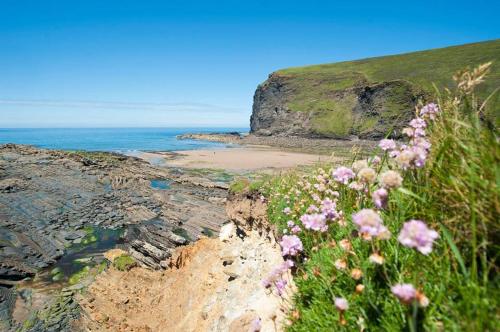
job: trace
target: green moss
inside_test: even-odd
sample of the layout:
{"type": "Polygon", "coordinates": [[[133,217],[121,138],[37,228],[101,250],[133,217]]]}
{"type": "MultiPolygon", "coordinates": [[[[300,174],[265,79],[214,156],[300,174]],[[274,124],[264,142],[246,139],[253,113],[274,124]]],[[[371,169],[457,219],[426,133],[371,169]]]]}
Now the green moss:
{"type": "Polygon", "coordinates": [[[127,271],[136,266],[137,264],[134,258],[129,255],[125,254],[122,255],[114,259],[113,264],[114,267],[120,271],[127,271]]]}
{"type": "Polygon", "coordinates": [[[192,240],[189,235],[187,231],[184,228],[178,227],[171,231],[175,234],[184,238],[188,241],[191,242],[192,240]]]}
{"type": "Polygon", "coordinates": [[[22,325],[21,331],[28,331],[35,326],[36,322],[36,319],[32,318],[28,318],[30,319],[25,320],[22,325]]]}
{"type": "Polygon", "coordinates": [[[204,234],[209,237],[214,237],[214,232],[210,229],[206,227],[203,227],[203,234],[204,234]]]}
{"type": "Polygon", "coordinates": [[[93,227],[89,226],[87,227],[85,227],[84,230],[86,232],[86,236],[82,239],[81,244],[83,245],[87,245],[91,243],[93,243],[97,241],[97,237],[95,233],[95,229],[93,227]]]}
{"type": "Polygon", "coordinates": [[[91,268],[89,267],[91,266],[85,266],[85,267],[71,276],[68,281],[71,286],[80,282],[88,276],[89,276],[91,268]]]}
{"type": "Polygon", "coordinates": [[[231,182],[230,186],[229,191],[233,193],[240,193],[244,191],[248,188],[250,184],[250,180],[247,178],[239,178],[231,182]]]}
{"type": "Polygon", "coordinates": [[[108,266],[107,261],[106,262],[105,260],[101,262],[97,267],[97,274],[99,274],[105,271],[108,266]]]}

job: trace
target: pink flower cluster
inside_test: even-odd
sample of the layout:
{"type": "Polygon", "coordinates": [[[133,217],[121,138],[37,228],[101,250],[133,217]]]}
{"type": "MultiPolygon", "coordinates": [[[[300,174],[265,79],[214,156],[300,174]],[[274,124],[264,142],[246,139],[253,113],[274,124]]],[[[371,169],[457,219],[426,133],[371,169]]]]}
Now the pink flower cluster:
{"type": "Polygon", "coordinates": [[[320,214],[314,213],[316,214],[304,214],[300,219],[306,229],[310,229],[311,230],[324,232],[327,231],[328,227],[326,224],[326,218],[324,214],[320,214]]]}
{"type": "Polygon", "coordinates": [[[372,193],[372,199],[374,203],[374,204],[378,209],[382,209],[386,207],[387,206],[388,198],[388,191],[384,188],[379,188],[372,193]]]}
{"type": "Polygon", "coordinates": [[[335,169],[332,173],[332,175],[335,181],[336,181],[343,184],[348,184],[349,180],[353,179],[355,177],[355,173],[349,168],[342,166],[335,169]]]}
{"type": "Polygon", "coordinates": [[[272,270],[268,277],[262,280],[262,284],[265,288],[269,288],[274,285],[279,295],[281,296],[286,288],[287,282],[283,277],[286,272],[294,266],[293,261],[287,259],[284,263],[272,270]]]}
{"type": "Polygon", "coordinates": [[[428,118],[432,120],[435,120],[436,117],[440,112],[439,106],[434,103],[430,103],[421,108],[419,114],[423,119],[428,118]]]}
{"type": "Polygon", "coordinates": [[[337,209],[336,202],[331,200],[330,198],[325,198],[321,203],[321,211],[325,218],[329,220],[335,220],[339,215],[337,209]]]}
{"type": "Polygon", "coordinates": [[[362,209],[362,210],[352,215],[352,219],[354,223],[357,227],[363,238],[368,240],[373,237],[377,237],[382,239],[386,239],[390,237],[390,233],[387,228],[383,224],[382,219],[379,214],[375,211],[371,209],[362,209]]]}
{"type": "Polygon", "coordinates": [[[285,256],[295,256],[301,252],[303,251],[303,246],[301,241],[300,238],[295,235],[283,235],[281,242],[280,240],[280,245],[282,249],[282,255],[285,256]]]}
{"type": "Polygon", "coordinates": [[[411,284],[397,284],[391,287],[391,292],[398,298],[400,302],[406,305],[409,305],[417,301],[421,307],[425,307],[429,305],[429,299],[421,292],[415,289],[415,287],[411,284]]]}
{"type": "Polygon", "coordinates": [[[418,220],[411,220],[403,224],[403,228],[402,228],[398,237],[398,241],[405,246],[416,249],[420,252],[425,255],[429,254],[432,250],[433,242],[440,236],[437,232],[433,230],[428,228],[426,224],[422,221],[418,220]]]}
{"type": "Polygon", "coordinates": [[[415,300],[416,296],[416,290],[413,285],[409,284],[397,284],[391,287],[391,291],[401,302],[405,304],[409,304],[415,300]]]}
{"type": "Polygon", "coordinates": [[[436,104],[431,103],[421,108],[419,115],[420,116],[413,119],[409,122],[409,127],[403,129],[402,133],[409,137],[410,140],[408,145],[402,145],[398,147],[395,141],[388,139],[384,139],[380,141],[379,146],[384,151],[388,152],[390,157],[395,159],[399,166],[404,169],[415,168],[420,168],[424,166],[431,146],[430,142],[425,138],[426,134],[425,128],[426,130],[428,124],[426,120],[434,120],[439,112],[439,109],[436,104]]]}

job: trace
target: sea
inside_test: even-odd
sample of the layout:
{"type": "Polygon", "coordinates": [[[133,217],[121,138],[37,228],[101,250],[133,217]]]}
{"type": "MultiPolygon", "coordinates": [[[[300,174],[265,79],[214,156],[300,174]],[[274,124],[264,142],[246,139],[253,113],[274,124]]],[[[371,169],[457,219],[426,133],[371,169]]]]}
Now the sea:
{"type": "Polygon", "coordinates": [[[229,144],[192,140],[178,140],[176,136],[188,133],[238,132],[243,133],[248,132],[248,128],[16,128],[0,129],[0,144],[12,143],[32,145],[41,148],[64,150],[103,151],[130,154],[136,151],[172,151],[227,148],[229,144]]]}

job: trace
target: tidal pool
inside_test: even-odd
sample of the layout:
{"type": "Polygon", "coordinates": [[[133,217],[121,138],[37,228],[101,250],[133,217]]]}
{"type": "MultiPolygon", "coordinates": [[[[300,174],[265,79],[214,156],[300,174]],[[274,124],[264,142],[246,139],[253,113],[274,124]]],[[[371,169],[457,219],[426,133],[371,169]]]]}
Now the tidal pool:
{"type": "Polygon", "coordinates": [[[74,275],[92,266],[99,264],[102,260],[102,254],[107,251],[116,247],[120,242],[121,236],[123,233],[123,229],[109,229],[98,227],[91,227],[87,228],[88,234],[82,239],[81,243],[75,244],[68,248],[65,254],[54,264],[46,270],[39,274],[39,280],[47,282],[61,282],[76,281],[71,279],[74,275]]]}
{"type": "Polygon", "coordinates": [[[166,190],[170,189],[170,184],[172,183],[168,180],[156,179],[154,179],[150,181],[151,186],[153,189],[162,190],[166,190]]]}

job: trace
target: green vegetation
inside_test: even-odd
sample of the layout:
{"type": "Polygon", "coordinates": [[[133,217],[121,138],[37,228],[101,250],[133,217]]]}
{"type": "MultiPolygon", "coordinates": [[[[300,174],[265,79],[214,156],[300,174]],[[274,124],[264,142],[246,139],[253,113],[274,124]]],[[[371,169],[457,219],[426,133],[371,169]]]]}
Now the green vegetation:
{"type": "Polygon", "coordinates": [[[70,285],[78,284],[79,283],[88,276],[90,275],[91,267],[89,266],[85,266],[80,270],[72,275],[70,277],[68,281],[70,285]]]}
{"type": "Polygon", "coordinates": [[[189,242],[193,241],[192,240],[189,235],[187,231],[184,228],[180,227],[176,227],[172,232],[177,235],[182,237],[188,241],[189,242]]]}
{"type": "Polygon", "coordinates": [[[233,175],[222,169],[201,168],[199,169],[193,169],[185,170],[185,172],[191,176],[197,176],[207,178],[213,181],[227,183],[233,180],[233,175]]]}
{"type": "Polygon", "coordinates": [[[114,166],[118,165],[124,158],[124,157],[114,153],[93,151],[73,150],[75,151],[68,151],[69,156],[73,156],[84,159],[90,161],[106,162],[114,166]]]}
{"type": "Polygon", "coordinates": [[[113,266],[120,271],[127,271],[136,266],[137,266],[137,264],[133,257],[130,256],[130,255],[124,254],[113,260],[113,266]]]}
{"type": "Polygon", "coordinates": [[[381,156],[381,164],[369,163],[379,178],[358,190],[334,181],[331,170],[316,169],[305,173],[293,171],[270,180],[262,189],[269,202],[268,219],[276,224],[281,235],[292,233],[289,219],[302,228],[297,234],[304,248],[297,256],[290,256],[294,261],[293,275],[297,290],[292,297],[289,331],[353,331],[357,330],[380,331],[497,331],[499,318],[498,306],[500,297],[497,259],[500,240],[498,217],[500,213],[500,143],[497,130],[483,120],[481,99],[472,92],[488,69],[483,65],[474,71],[458,76],[458,86],[453,93],[445,92],[438,97],[441,114],[433,121],[428,120],[427,138],[432,145],[424,167],[402,170],[399,159],[391,159],[387,153],[381,156]],[[430,253],[425,254],[401,243],[398,238],[404,223],[412,219],[423,220],[428,227],[439,234],[430,253]],[[328,224],[328,230],[324,232],[304,229],[300,219],[312,205],[319,206],[328,198],[335,200],[334,191],[338,192],[335,208],[344,214],[328,224]],[[363,209],[376,209],[391,234],[390,238],[379,237],[363,238],[361,231],[353,222],[351,216],[363,209]],[[387,204],[382,208],[373,201],[372,193],[383,184],[379,175],[390,169],[395,170],[403,176],[402,186],[390,189],[387,204]],[[413,284],[417,291],[416,298],[405,304],[397,299],[390,287],[399,283],[413,284]],[[346,309],[339,309],[334,302],[339,298],[345,298],[350,306],[346,309]],[[375,253],[384,259],[378,263],[371,256],[375,253]]]}
{"type": "MultiPolygon", "coordinates": [[[[290,68],[277,71],[275,75],[283,78],[292,93],[288,98],[287,104],[291,110],[312,113],[312,129],[323,136],[344,137],[349,134],[356,134],[362,136],[373,129],[387,131],[389,124],[400,124],[401,110],[411,110],[418,95],[427,99],[434,99],[434,84],[440,89],[451,88],[453,84],[452,75],[465,67],[494,60],[488,81],[478,88],[477,95],[482,101],[500,86],[500,40],[491,41],[417,52],[405,54],[372,58],[354,61],[290,68]],[[360,95],[354,89],[390,81],[385,91],[375,95],[371,108],[372,114],[359,114],[353,110],[360,95]]],[[[498,122],[500,111],[497,94],[489,104],[489,108],[485,112],[489,117],[498,122]]]]}
{"type": "Polygon", "coordinates": [[[231,182],[229,190],[232,193],[239,193],[248,192],[246,193],[258,192],[270,179],[272,175],[265,173],[255,173],[249,174],[236,178],[231,182]]]}
{"type": "Polygon", "coordinates": [[[85,238],[84,236],[81,242],[82,245],[87,245],[93,243],[97,241],[97,236],[95,233],[95,228],[91,226],[88,226],[84,228],[84,230],[86,233],[85,238]]]}
{"type": "Polygon", "coordinates": [[[216,234],[214,234],[213,230],[209,229],[211,228],[203,227],[203,229],[202,233],[208,237],[212,238],[216,234]]]}

